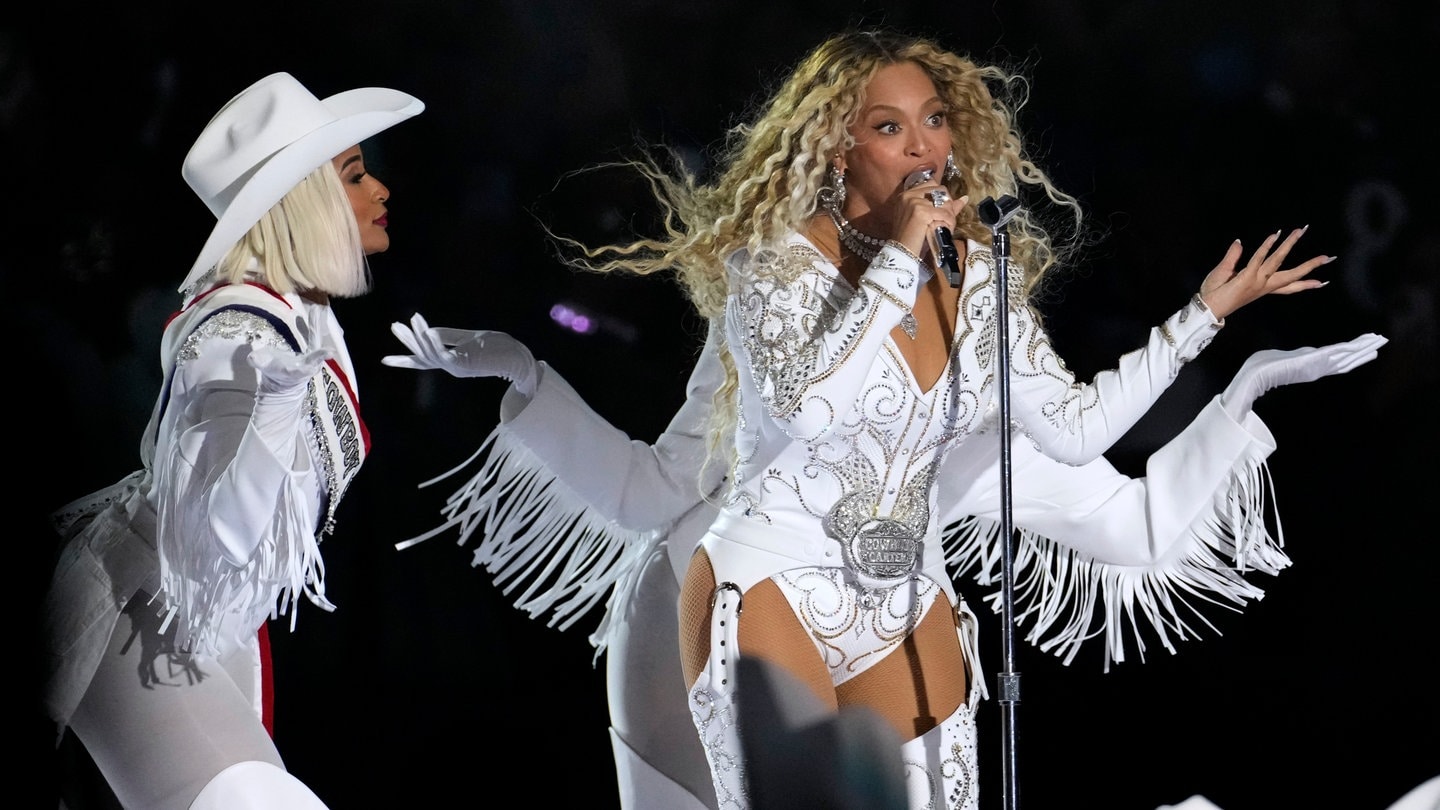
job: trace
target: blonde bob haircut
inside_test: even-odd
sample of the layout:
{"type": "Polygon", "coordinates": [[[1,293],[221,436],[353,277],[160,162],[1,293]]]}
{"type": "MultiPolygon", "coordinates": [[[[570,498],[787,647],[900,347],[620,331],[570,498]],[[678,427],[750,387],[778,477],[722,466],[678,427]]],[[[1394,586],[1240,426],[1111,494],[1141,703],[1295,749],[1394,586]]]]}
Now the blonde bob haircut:
{"type": "Polygon", "coordinates": [[[333,163],[327,161],[303,179],[261,217],[216,265],[215,276],[221,282],[257,281],[279,293],[318,291],[333,297],[354,297],[369,291],[370,275],[354,213],[333,163]]]}

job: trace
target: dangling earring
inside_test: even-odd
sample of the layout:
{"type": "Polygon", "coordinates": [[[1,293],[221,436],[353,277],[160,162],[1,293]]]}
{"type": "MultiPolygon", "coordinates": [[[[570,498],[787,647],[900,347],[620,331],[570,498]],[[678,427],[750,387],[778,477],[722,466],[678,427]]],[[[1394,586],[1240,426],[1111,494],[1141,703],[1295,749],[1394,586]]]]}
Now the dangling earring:
{"type": "Polygon", "coordinates": [[[943,174],[944,179],[949,180],[954,180],[961,175],[955,163],[953,148],[947,156],[943,174]]]}
{"type": "Polygon", "coordinates": [[[832,162],[827,173],[827,185],[821,189],[819,194],[821,206],[831,211],[839,213],[846,198],[846,191],[843,173],[832,162]]]}

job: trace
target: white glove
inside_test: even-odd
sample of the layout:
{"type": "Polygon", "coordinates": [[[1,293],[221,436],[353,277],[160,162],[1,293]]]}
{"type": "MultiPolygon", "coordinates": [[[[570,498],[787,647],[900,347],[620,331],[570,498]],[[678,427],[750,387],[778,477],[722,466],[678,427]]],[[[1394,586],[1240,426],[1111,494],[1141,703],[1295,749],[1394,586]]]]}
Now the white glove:
{"type": "Polygon", "coordinates": [[[413,316],[409,327],[397,322],[392,324],[392,332],[413,354],[382,357],[382,363],[389,366],[421,370],[441,369],[456,377],[500,377],[510,382],[519,393],[528,397],[532,395],[537,385],[538,366],[532,354],[524,344],[504,332],[488,330],[465,330],[430,326],[418,312],[413,316]]]}
{"type": "Polygon", "coordinates": [[[256,402],[251,421],[262,437],[275,447],[274,437],[281,436],[293,439],[295,433],[294,422],[301,416],[309,381],[334,354],[330,348],[316,349],[300,354],[265,346],[257,346],[247,356],[247,362],[256,369],[258,378],[256,402]]]}
{"type": "Polygon", "coordinates": [[[1307,347],[1291,350],[1264,350],[1250,356],[1221,395],[1221,403],[1227,414],[1238,421],[1248,412],[1257,398],[1269,390],[1282,385],[1314,381],[1322,377],[1347,372],[1376,358],[1379,348],[1387,343],[1388,339],[1380,335],[1368,333],[1349,341],[1320,347],[1307,347]]]}

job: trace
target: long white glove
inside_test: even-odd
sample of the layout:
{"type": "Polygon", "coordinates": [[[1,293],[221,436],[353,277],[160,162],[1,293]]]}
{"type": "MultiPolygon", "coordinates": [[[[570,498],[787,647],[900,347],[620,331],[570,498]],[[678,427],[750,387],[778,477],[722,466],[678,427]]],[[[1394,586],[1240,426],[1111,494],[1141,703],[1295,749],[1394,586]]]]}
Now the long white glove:
{"type": "Polygon", "coordinates": [[[231,461],[210,496],[210,510],[215,533],[226,560],[238,566],[246,565],[274,518],[281,489],[289,477],[306,472],[310,465],[296,458],[309,381],[333,354],[333,349],[321,348],[298,354],[283,349],[261,346],[253,348],[245,359],[257,371],[257,390],[250,420],[231,461]]]}
{"type": "Polygon", "coordinates": [[[1250,356],[1221,395],[1221,402],[1227,414],[1238,421],[1250,410],[1255,400],[1266,392],[1281,385],[1314,381],[1322,377],[1347,372],[1376,358],[1379,349],[1389,341],[1379,334],[1367,333],[1349,341],[1318,347],[1304,347],[1292,350],[1264,350],[1250,356]]]}
{"type": "Polygon", "coordinates": [[[295,422],[302,413],[309,381],[334,354],[330,348],[318,348],[302,354],[261,346],[253,349],[246,358],[249,364],[256,369],[258,378],[255,408],[251,420],[259,433],[274,447],[271,437],[295,440],[295,422]],[[283,427],[283,433],[274,432],[283,427]]]}
{"type": "Polygon", "coordinates": [[[534,394],[538,378],[538,366],[532,354],[525,345],[506,333],[492,330],[467,330],[430,326],[418,312],[412,317],[410,327],[395,321],[390,330],[413,354],[382,357],[382,364],[399,368],[443,370],[456,377],[500,377],[510,382],[519,393],[528,397],[534,394]]]}

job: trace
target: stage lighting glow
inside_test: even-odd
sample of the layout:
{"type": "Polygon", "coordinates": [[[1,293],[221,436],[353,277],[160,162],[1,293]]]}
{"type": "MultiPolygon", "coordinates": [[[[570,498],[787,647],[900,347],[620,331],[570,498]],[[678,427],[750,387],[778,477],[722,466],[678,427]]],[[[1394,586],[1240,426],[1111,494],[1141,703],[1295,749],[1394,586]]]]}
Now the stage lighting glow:
{"type": "Polygon", "coordinates": [[[550,310],[550,316],[555,323],[571,331],[581,334],[591,334],[595,332],[597,327],[595,321],[589,316],[563,303],[556,303],[550,310]]]}

